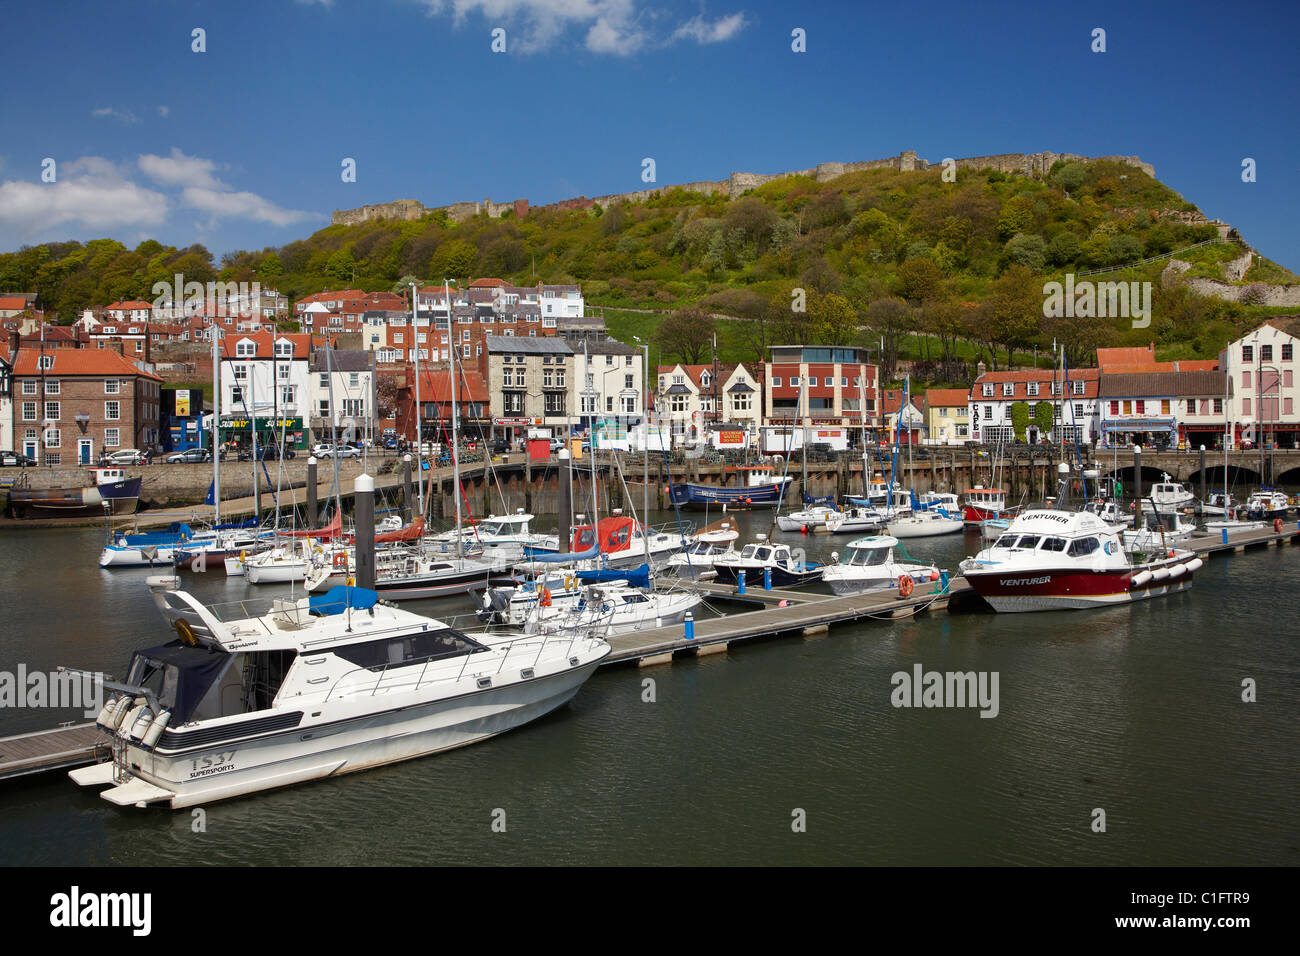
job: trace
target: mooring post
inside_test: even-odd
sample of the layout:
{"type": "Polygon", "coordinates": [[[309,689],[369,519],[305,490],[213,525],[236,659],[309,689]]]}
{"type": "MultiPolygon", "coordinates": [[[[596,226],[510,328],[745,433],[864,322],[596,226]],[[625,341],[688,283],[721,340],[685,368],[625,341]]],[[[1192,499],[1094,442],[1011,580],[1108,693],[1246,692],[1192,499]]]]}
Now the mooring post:
{"type": "Polygon", "coordinates": [[[1142,449],[1140,445],[1135,445],[1133,450],[1134,458],[1134,476],[1135,498],[1136,527],[1141,528],[1145,526],[1141,519],[1142,511],[1141,503],[1143,496],[1142,461],[1142,449]]]}
{"type": "Polygon", "coordinates": [[[1199,462],[1201,481],[1201,490],[1200,497],[1202,504],[1206,499],[1207,494],[1206,467],[1206,447],[1202,444],[1199,448],[1199,462]]]}
{"type": "Polygon", "coordinates": [[[362,472],[354,482],[354,507],[356,566],[356,586],[373,590],[375,583],[374,478],[362,472]]]}
{"type": "Polygon", "coordinates": [[[693,613],[688,611],[685,616],[684,625],[685,623],[685,633],[684,635],[686,640],[693,640],[695,636],[693,613]]]}
{"type": "Polygon", "coordinates": [[[318,526],[318,511],[317,468],[318,462],[315,456],[310,456],[307,461],[306,488],[307,524],[310,529],[318,526]]]}

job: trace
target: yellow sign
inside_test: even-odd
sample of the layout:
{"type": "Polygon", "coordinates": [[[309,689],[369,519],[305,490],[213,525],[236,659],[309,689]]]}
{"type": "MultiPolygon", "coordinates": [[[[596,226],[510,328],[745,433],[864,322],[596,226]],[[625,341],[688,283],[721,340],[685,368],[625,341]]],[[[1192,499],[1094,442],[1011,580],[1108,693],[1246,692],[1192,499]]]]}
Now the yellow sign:
{"type": "Polygon", "coordinates": [[[176,392],[175,403],[175,413],[177,417],[187,417],[191,414],[190,409],[190,396],[188,391],[180,390],[176,392]]]}

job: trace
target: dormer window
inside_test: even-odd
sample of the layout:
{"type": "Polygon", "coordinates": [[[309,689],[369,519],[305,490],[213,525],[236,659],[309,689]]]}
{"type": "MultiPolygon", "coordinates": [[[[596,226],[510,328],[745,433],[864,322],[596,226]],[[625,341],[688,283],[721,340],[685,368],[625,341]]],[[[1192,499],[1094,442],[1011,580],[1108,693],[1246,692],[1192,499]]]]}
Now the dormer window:
{"type": "Polygon", "coordinates": [[[254,357],[256,354],[256,343],[251,340],[245,339],[236,343],[236,357],[254,357]]]}
{"type": "Polygon", "coordinates": [[[1008,382],[1003,384],[1002,393],[1004,397],[1010,397],[1014,396],[1015,388],[1014,382],[1008,382]]]}
{"type": "Polygon", "coordinates": [[[276,342],[275,347],[275,356],[285,358],[292,358],[293,354],[293,344],[287,340],[281,340],[276,342]]]}
{"type": "Polygon", "coordinates": [[[992,397],[994,394],[994,386],[990,383],[985,383],[982,387],[982,393],[984,397],[992,397]]]}

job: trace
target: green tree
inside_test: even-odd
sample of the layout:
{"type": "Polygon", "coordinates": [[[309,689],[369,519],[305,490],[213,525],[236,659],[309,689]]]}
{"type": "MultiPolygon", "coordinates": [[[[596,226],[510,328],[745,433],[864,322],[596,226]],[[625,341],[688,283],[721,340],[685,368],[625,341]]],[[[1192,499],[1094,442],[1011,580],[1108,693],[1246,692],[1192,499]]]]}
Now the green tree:
{"type": "Polygon", "coordinates": [[[1047,254],[1047,246],[1043,239],[1035,234],[1020,233],[1007,242],[1004,248],[1004,253],[1009,261],[1025,266],[1035,272],[1041,272],[1046,262],[1047,254]]]}
{"type": "Polygon", "coordinates": [[[1080,240],[1071,232],[1063,231],[1054,236],[1047,246],[1047,261],[1056,266],[1065,266],[1074,263],[1079,257],[1081,250],[1080,240]]]}
{"type": "Polygon", "coordinates": [[[257,270],[258,278],[264,282],[273,282],[283,274],[283,265],[278,255],[273,251],[264,256],[257,270]]]}
{"type": "Polygon", "coordinates": [[[989,295],[981,306],[991,340],[1007,349],[1007,366],[1012,366],[1014,350],[1031,344],[1038,336],[1042,315],[1043,297],[1040,284],[1028,267],[1014,263],[990,285],[989,295]]]}
{"type": "Polygon", "coordinates": [[[940,268],[929,258],[908,258],[898,269],[898,291],[900,296],[914,304],[918,304],[924,300],[940,298],[944,282],[940,268]]]}
{"type": "Polygon", "coordinates": [[[1080,162],[1070,162],[1059,166],[1051,175],[1051,181],[1067,193],[1073,193],[1083,185],[1087,177],[1087,168],[1080,162]]]}
{"type": "Polygon", "coordinates": [[[440,280],[444,277],[457,278],[468,276],[473,268],[477,257],[477,252],[474,246],[462,239],[453,239],[439,245],[431,260],[430,273],[435,280],[440,280]]]}
{"type": "Polygon", "coordinates": [[[1010,406],[1010,414],[1015,440],[1019,442],[1025,441],[1027,427],[1030,420],[1030,410],[1028,404],[1023,401],[1017,401],[1010,406]]]}
{"type": "Polygon", "coordinates": [[[1041,435],[1046,436],[1053,432],[1055,421],[1055,411],[1051,402],[1041,401],[1035,404],[1033,408],[1033,420],[1041,435]]]}
{"type": "Polygon", "coordinates": [[[712,316],[697,307],[675,311],[661,322],[653,337],[663,353],[673,356],[685,364],[699,364],[705,356],[711,352],[716,323],[712,316]]]}

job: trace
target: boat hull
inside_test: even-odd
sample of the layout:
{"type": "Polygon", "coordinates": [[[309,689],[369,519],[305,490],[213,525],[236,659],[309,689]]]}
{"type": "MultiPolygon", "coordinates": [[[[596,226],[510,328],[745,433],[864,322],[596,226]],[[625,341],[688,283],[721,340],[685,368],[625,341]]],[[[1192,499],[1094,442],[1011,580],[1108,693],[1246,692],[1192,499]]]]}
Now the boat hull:
{"type": "Polygon", "coordinates": [[[984,521],[1000,519],[1008,516],[1010,513],[1007,509],[987,508],[979,507],[967,504],[963,510],[963,519],[965,526],[971,527],[980,526],[984,521]]]}
{"type": "Polygon", "coordinates": [[[776,507],[780,502],[782,485],[778,483],[766,483],[748,487],[730,488],[688,482],[672,485],[670,489],[670,497],[675,506],[691,509],[701,509],[726,505],[729,510],[776,507]]]}
{"type": "MultiPolygon", "coordinates": [[[[738,584],[740,570],[746,573],[746,587],[762,588],[764,584],[764,566],[742,568],[732,564],[722,564],[714,563],[718,583],[738,584]]],[[[793,572],[785,569],[772,567],[771,572],[771,587],[776,588],[787,588],[812,583],[821,580],[824,568],[819,567],[806,571],[793,572]]]]}
{"type": "MultiPolygon", "coordinates": [[[[1190,589],[1194,572],[1189,569],[1176,578],[1153,579],[1142,586],[1133,586],[1131,572],[1127,569],[1097,571],[1045,569],[1027,569],[1015,571],[966,571],[966,578],[978,594],[998,612],[1017,613],[1050,610],[1081,609],[1118,605],[1190,589]]],[[[1167,569],[1187,562],[1185,557],[1140,567],[1144,570],[1167,569]]]]}
{"type": "Polygon", "coordinates": [[[9,489],[8,512],[16,519],[29,519],[59,517],[92,517],[108,515],[130,515],[136,513],[142,478],[136,477],[102,484],[94,487],[45,489],[17,488],[9,489]]]}

